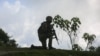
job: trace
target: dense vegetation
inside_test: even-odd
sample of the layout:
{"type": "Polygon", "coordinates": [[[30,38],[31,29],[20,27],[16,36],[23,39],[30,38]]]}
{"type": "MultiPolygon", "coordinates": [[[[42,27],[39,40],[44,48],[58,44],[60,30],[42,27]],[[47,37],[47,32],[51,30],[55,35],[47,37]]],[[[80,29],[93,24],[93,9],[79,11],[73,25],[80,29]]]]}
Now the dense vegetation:
{"type": "Polygon", "coordinates": [[[17,47],[16,41],[13,39],[9,39],[12,37],[8,36],[8,35],[4,30],[0,28],[0,47],[17,47]]]}
{"type": "MultiPolygon", "coordinates": [[[[60,15],[56,15],[53,20],[53,24],[58,28],[59,27],[61,29],[66,32],[66,33],[69,37],[71,45],[72,50],[80,51],[78,50],[82,51],[81,45],[80,47],[79,44],[77,44],[75,40],[79,38],[80,37],[82,36],[79,36],[78,38],[78,32],[77,34],[79,27],[80,29],[81,22],[79,18],[78,17],[74,17],[70,20],[62,18],[60,15]]],[[[88,49],[92,50],[90,49],[94,50],[92,49],[94,49],[92,45],[92,43],[96,37],[96,35],[94,34],[84,33],[82,37],[87,43],[86,51],[88,49]],[[92,47],[93,48],[91,48],[91,47],[92,47]]]]}

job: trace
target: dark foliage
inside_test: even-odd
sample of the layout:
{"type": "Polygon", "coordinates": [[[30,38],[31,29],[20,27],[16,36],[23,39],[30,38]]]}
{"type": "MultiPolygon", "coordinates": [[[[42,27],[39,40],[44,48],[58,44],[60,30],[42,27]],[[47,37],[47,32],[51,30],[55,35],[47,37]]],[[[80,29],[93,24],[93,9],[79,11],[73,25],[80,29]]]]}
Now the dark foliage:
{"type": "Polygon", "coordinates": [[[100,52],[100,46],[95,49],[97,50],[95,51],[100,52]]]}
{"type": "Polygon", "coordinates": [[[14,39],[10,39],[10,35],[9,37],[8,35],[5,31],[4,33],[4,30],[0,28],[0,46],[5,47],[17,47],[16,41],[14,39]]]}

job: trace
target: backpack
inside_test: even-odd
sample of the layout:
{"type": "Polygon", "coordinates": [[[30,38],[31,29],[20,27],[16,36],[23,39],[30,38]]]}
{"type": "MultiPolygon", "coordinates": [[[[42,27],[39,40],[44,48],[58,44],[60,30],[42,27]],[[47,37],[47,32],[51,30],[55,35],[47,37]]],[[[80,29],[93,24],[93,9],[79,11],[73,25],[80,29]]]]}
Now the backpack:
{"type": "Polygon", "coordinates": [[[47,23],[45,22],[43,22],[39,28],[38,31],[38,33],[43,34],[47,33],[47,23]]]}

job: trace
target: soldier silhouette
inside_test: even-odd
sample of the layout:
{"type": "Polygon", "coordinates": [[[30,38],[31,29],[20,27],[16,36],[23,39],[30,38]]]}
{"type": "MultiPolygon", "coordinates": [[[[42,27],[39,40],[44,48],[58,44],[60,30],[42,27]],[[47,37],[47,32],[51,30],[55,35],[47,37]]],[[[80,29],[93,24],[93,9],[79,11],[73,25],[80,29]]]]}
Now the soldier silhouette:
{"type": "MultiPolygon", "coordinates": [[[[49,39],[48,48],[51,49],[56,49],[52,47],[53,34],[54,35],[55,35],[54,32],[53,25],[51,24],[52,22],[52,17],[51,16],[47,16],[46,19],[46,21],[42,23],[38,30],[38,35],[39,39],[42,44],[42,47],[45,49],[47,49],[46,45],[47,47],[46,40],[49,39]]],[[[57,38],[56,36],[55,38],[57,38]]]]}

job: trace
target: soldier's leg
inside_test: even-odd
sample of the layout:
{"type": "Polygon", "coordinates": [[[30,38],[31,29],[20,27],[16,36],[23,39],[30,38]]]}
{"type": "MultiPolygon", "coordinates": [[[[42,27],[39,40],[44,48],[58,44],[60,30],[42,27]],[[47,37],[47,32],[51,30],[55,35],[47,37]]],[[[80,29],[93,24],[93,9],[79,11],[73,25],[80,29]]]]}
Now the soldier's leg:
{"type": "Polygon", "coordinates": [[[52,42],[53,38],[51,36],[49,39],[49,44],[48,42],[49,49],[52,49],[52,42]]]}
{"type": "Polygon", "coordinates": [[[42,40],[41,43],[42,43],[42,47],[45,49],[47,49],[46,44],[46,40],[42,40]]]}
{"type": "Polygon", "coordinates": [[[47,49],[46,46],[46,36],[43,34],[39,34],[39,39],[41,43],[43,48],[46,49],[47,49]]]}

